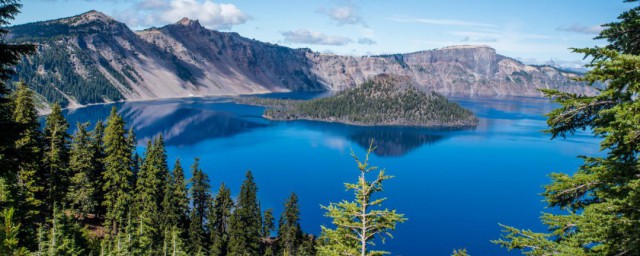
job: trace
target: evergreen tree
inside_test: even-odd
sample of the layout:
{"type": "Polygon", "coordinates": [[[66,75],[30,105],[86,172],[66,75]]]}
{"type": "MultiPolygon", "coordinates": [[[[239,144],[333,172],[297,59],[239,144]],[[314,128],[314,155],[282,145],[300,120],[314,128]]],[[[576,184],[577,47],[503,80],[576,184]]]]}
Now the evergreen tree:
{"type": "Polygon", "coordinates": [[[377,255],[388,254],[388,252],[380,251],[374,251],[369,248],[373,245],[371,240],[377,235],[383,238],[384,243],[384,233],[390,236],[389,232],[395,229],[397,223],[406,221],[402,214],[398,214],[395,210],[390,210],[386,209],[382,210],[377,209],[386,198],[373,199],[374,193],[382,191],[382,182],[393,177],[386,175],[384,170],[379,171],[376,179],[368,182],[366,174],[379,169],[377,167],[369,165],[369,156],[374,149],[372,140],[363,162],[358,158],[352,150],[351,154],[357,164],[360,174],[357,183],[345,183],[346,190],[353,190],[355,195],[355,201],[344,201],[337,203],[332,203],[328,206],[321,207],[327,211],[326,216],[333,219],[332,223],[337,227],[332,229],[322,226],[322,237],[324,244],[318,248],[321,255],[377,255]]]}
{"type": "Polygon", "coordinates": [[[20,231],[20,224],[14,222],[14,214],[15,212],[13,208],[4,208],[2,215],[3,219],[2,226],[0,226],[0,255],[19,256],[25,256],[29,255],[27,249],[23,247],[20,247],[18,235],[20,231]]]}
{"type": "Polygon", "coordinates": [[[257,198],[257,186],[254,181],[252,173],[247,170],[246,178],[241,187],[240,195],[239,195],[235,210],[232,215],[230,221],[230,227],[229,234],[230,238],[229,245],[229,255],[235,256],[238,255],[258,255],[260,250],[260,239],[262,226],[261,221],[261,211],[259,208],[257,198]]]}
{"type": "Polygon", "coordinates": [[[65,215],[58,207],[53,207],[54,214],[51,220],[51,227],[49,231],[49,237],[47,245],[48,249],[48,255],[87,255],[88,241],[83,237],[82,228],[70,217],[65,215]]]}
{"type": "Polygon", "coordinates": [[[297,255],[300,256],[313,256],[317,255],[316,245],[316,241],[314,236],[312,235],[306,234],[302,236],[302,241],[300,244],[297,249],[297,255]]]}
{"type": "Polygon", "coordinates": [[[303,235],[299,224],[300,214],[298,203],[298,199],[295,193],[292,193],[285,204],[284,212],[282,214],[280,218],[279,225],[278,235],[280,247],[283,255],[297,255],[296,251],[301,244],[303,235]]]}
{"type": "Polygon", "coordinates": [[[234,204],[231,195],[230,189],[226,187],[224,183],[222,183],[214,200],[214,202],[209,214],[210,218],[209,227],[211,234],[211,239],[212,245],[210,254],[222,256],[227,255],[229,242],[229,222],[234,204]]]}
{"type": "Polygon", "coordinates": [[[275,219],[273,215],[273,209],[269,208],[270,209],[265,210],[263,214],[263,222],[262,229],[261,233],[263,238],[268,238],[271,236],[271,232],[275,229],[275,219]]]}
{"type": "Polygon", "coordinates": [[[11,44],[6,42],[5,37],[9,32],[6,28],[19,12],[22,5],[17,0],[0,0],[0,32],[0,131],[2,131],[2,136],[0,136],[0,167],[0,179],[5,180],[7,184],[14,184],[18,170],[18,164],[24,159],[16,151],[16,142],[25,129],[30,129],[30,123],[23,127],[24,123],[17,122],[13,117],[13,106],[8,96],[10,92],[6,82],[15,74],[15,65],[25,56],[35,52],[35,45],[25,43],[17,44],[11,44]]]}
{"type": "Polygon", "coordinates": [[[457,249],[459,250],[454,250],[452,256],[470,256],[470,253],[469,255],[466,249],[457,249]]]}
{"type": "Polygon", "coordinates": [[[47,193],[47,202],[46,202],[48,213],[52,215],[53,205],[63,203],[64,198],[67,193],[70,177],[68,168],[69,160],[69,136],[67,132],[69,126],[62,113],[60,105],[56,103],[52,106],[52,111],[46,118],[44,130],[44,159],[46,183],[45,189],[47,193]]]}
{"type": "Polygon", "coordinates": [[[105,225],[110,231],[110,235],[117,235],[126,219],[126,215],[131,198],[132,187],[131,182],[132,173],[131,168],[132,150],[131,145],[125,135],[126,131],[124,121],[117,111],[115,107],[111,111],[104,134],[105,157],[104,161],[105,167],[105,171],[103,174],[103,183],[104,199],[103,204],[106,209],[106,221],[105,225]]]}
{"type": "Polygon", "coordinates": [[[165,230],[170,230],[174,227],[179,228],[179,233],[183,234],[187,232],[188,223],[189,201],[188,196],[187,183],[185,179],[183,170],[179,159],[177,159],[175,163],[174,168],[171,173],[170,178],[165,187],[163,202],[162,204],[164,224],[165,230]]]}
{"type": "Polygon", "coordinates": [[[275,228],[275,219],[273,215],[273,211],[270,207],[269,209],[265,210],[263,214],[263,217],[261,234],[264,245],[263,254],[264,256],[268,256],[275,255],[275,250],[274,246],[271,242],[271,233],[275,228]]]}
{"type": "Polygon", "coordinates": [[[545,94],[561,106],[548,114],[549,133],[553,137],[570,135],[579,130],[589,129],[594,135],[602,139],[599,149],[604,150],[603,156],[583,157],[585,163],[573,174],[555,173],[551,175],[552,182],[545,187],[544,197],[550,207],[564,209],[566,213],[543,213],[542,222],[549,227],[550,233],[539,233],[505,226],[505,236],[494,242],[509,249],[518,249],[527,255],[640,255],[640,167],[639,163],[640,141],[640,100],[638,96],[640,92],[640,53],[638,32],[640,27],[640,5],[619,16],[620,21],[607,24],[599,37],[610,41],[608,46],[574,50],[593,59],[587,67],[592,69],[579,79],[590,84],[599,82],[605,85],[597,96],[587,96],[544,89],[545,94]]]}
{"type": "Polygon", "coordinates": [[[42,157],[42,136],[39,130],[40,125],[37,119],[33,96],[33,92],[29,89],[23,83],[19,83],[16,96],[14,102],[14,119],[22,128],[15,146],[19,161],[18,166],[17,185],[17,189],[15,203],[19,223],[22,225],[23,230],[20,234],[20,239],[29,249],[36,245],[30,237],[34,237],[36,226],[44,221],[45,216],[43,212],[45,195],[44,191],[45,187],[44,177],[40,160],[42,157]]]}
{"type": "Polygon", "coordinates": [[[192,172],[191,185],[191,190],[192,208],[190,216],[189,239],[191,246],[191,253],[195,255],[200,254],[205,254],[207,246],[207,239],[208,237],[206,229],[206,216],[210,204],[211,196],[209,180],[206,174],[199,168],[199,159],[196,158],[191,168],[192,172]]]}
{"type": "Polygon", "coordinates": [[[162,211],[161,206],[163,200],[168,174],[168,168],[166,162],[166,153],[164,149],[164,144],[161,136],[148,146],[147,152],[136,181],[135,213],[138,220],[138,236],[140,249],[147,254],[157,254],[160,250],[158,242],[162,240],[163,223],[162,219],[168,216],[161,216],[162,211]]]}
{"type": "Polygon", "coordinates": [[[92,168],[93,186],[94,184],[95,191],[93,200],[96,204],[96,212],[95,210],[97,216],[105,216],[106,210],[103,204],[104,200],[104,191],[101,187],[104,183],[103,181],[105,169],[104,161],[106,156],[104,144],[104,133],[105,127],[103,121],[99,120],[96,123],[90,135],[92,144],[91,147],[91,151],[93,152],[92,161],[94,165],[92,168]]]}
{"type": "Polygon", "coordinates": [[[163,255],[170,256],[188,256],[185,243],[183,239],[183,234],[181,233],[181,229],[174,225],[172,228],[165,230],[165,235],[164,233],[165,240],[163,248],[163,255]]]}
{"type": "Polygon", "coordinates": [[[95,213],[97,203],[96,198],[97,188],[96,178],[94,168],[96,165],[94,156],[96,155],[90,135],[87,129],[89,123],[78,123],[73,138],[70,153],[70,159],[69,166],[72,174],[68,198],[72,207],[82,218],[86,217],[89,213],[95,213]]]}

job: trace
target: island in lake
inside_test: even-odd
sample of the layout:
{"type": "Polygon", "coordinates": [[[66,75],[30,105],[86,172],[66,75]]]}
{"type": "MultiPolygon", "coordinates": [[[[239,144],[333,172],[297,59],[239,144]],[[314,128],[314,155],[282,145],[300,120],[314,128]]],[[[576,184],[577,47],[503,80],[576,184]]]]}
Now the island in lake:
{"type": "Polygon", "coordinates": [[[333,96],[309,100],[273,99],[269,98],[249,97],[236,99],[237,103],[265,106],[264,117],[273,120],[310,120],[343,123],[353,125],[377,125],[440,127],[473,127],[477,125],[478,119],[473,113],[454,102],[449,102],[446,97],[420,86],[410,78],[406,76],[382,74],[376,76],[359,86],[339,92],[333,96]]]}

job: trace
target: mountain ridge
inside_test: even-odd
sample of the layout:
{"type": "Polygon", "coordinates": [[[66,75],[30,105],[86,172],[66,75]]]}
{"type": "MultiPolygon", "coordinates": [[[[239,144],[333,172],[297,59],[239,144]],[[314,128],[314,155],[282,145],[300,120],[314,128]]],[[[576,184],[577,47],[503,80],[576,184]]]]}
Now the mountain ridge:
{"type": "Polygon", "coordinates": [[[485,46],[455,46],[409,53],[368,56],[344,56],[314,52],[306,48],[296,49],[246,38],[234,32],[222,32],[204,28],[198,21],[185,18],[175,23],[133,32],[124,24],[100,12],[93,10],[76,16],[7,27],[10,32],[7,38],[8,42],[31,42],[38,45],[38,54],[26,58],[17,68],[18,74],[14,80],[23,80],[50,102],[58,101],[69,107],[112,101],[218,95],[231,95],[294,91],[342,90],[356,86],[379,74],[388,73],[410,77],[423,87],[441,93],[450,94],[540,96],[539,88],[551,88],[583,94],[596,94],[595,89],[571,80],[577,74],[565,73],[556,68],[545,66],[538,67],[526,65],[514,59],[497,54],[495,49],[485,46]]]}

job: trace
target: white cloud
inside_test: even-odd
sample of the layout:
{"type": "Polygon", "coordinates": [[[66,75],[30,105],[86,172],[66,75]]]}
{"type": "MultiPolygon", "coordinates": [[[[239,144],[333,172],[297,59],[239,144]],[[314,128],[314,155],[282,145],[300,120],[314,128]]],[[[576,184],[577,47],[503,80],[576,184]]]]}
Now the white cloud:
{"type": "Polygon", "coordinates": [[[359,38],[358,41],[359,44],[372,45],[377,43],[376,41],[370,38],[359,38]]]}
{"type": "Polygon", "coordinates": [[[293,31],[286,31],[281,33],[284,37],[285,42],[301,44],[329,45],[344,45],[348,44],[352,42],[352,40],[346,37],[338,36],[333,36],[324,34],[320,32],[312,31],[304,29],[300,29],[293,31]]]}
{"type": "Polygon", "coordinates": [[[323,13],[330,17],[332,20],[336,21],[338,25],[344,25],[348,24],[352,25],[359,24],[366,26],[366,24],[362,18],[362,17],[358,15],[356,7],[350,4],[348,5],[340,6],[332,8],[327,10],[322,8],[318,12],[323,13]]]}
{"type": "Polygon", "coordinates": [[[134,8],[119,12],[116,16],[132,27],[139,27],[163,25],[169,23],[174,23],[185,17],[190,19],[197,20],[205,27],[213,29],[229,29],[235,25],[243,24],[248,21],[251,17],[232,4],[224,3],[217,3],[210,0],[144,0],[137,3],[134,8]]]}
{"type": "Polygon", "coordinates": [[[593,35],[598,34],[604,29],[602,26],[598,25],[591,26],[587,26],[577,23],[575,23],[569,26],[561,26],[556,28],[556,30],[561,31],[572,32],[586,34],[591,34],[593,35]]]}
{"type": "Polygon", "coordinates": [[[418,18],[396,17],[389,17],[386,19],[393,21],[407,23],[417,23],[435,25],[459,26],[483,27],[495,27],[495,25],[484,23],[475,22],[462,20],[450,19],[434,19],[418,18]]]}

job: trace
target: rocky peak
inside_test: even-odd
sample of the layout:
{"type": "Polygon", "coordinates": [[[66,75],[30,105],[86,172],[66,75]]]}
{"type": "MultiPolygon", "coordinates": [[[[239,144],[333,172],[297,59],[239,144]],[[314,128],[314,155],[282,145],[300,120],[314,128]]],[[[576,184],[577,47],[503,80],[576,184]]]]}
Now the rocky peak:
{"type": "Polygon", "coordinates": [[[401,92],[405,91],[411,88],[421,89],[415,80],[408,76],[404,75],[393,74],[387,73],[383,73],[374,76],[371,80],[373,83],[381,85],[388,88],[393,88],[394,91],[401,92]]]}
{"type": "Polygon", "coordinates": [[[441,50],[450,50],[467,49],[489,49],[495,51],[494,49],[487,45],[456,45],[452,46],[449,46],[438,49],[441,50]]]}
{"type": "Polygon", "coordinates": [[[71,24],[69,25],[80,25],[85,24],[96,21],[105,23],[115,21],[113,18],[101,12],[99,12],[95,10],[91,10],[80,15],[72,18],[69,23],[71,24]]]}
{"type": "Polygon", "coordinates": [[[185,17],[176,23],[176,24],[188,27],[195,28],[202,28],[202,27],[198,20],[192,20],[186,17],[185,17]]]}

